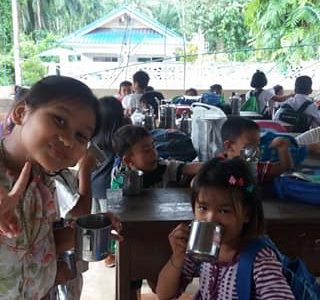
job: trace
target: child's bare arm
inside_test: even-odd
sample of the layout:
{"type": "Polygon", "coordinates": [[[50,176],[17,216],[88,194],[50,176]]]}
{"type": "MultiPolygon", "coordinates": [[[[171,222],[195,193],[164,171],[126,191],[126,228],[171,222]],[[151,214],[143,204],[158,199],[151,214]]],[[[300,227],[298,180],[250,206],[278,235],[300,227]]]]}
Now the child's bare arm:
{"type": "Polygon", "coordinates": [[[74,248],[75,244],[74,243],[75,232],[73,228],[69,227],[65,227],[63,228],[54,230],[54,236],[55,240],[56,250],[57,253],[61,253],[63,252],[71,249],[74,248]]]}
{"type": "Polygon", "coordinates": [[[191,162],[193,163],[188,163],[184,165],[182,172],[183,175],[192,176],[196,175],[201,168],[203,164],[202,162],[191,162]]]}
{"type": "Polygon", "coordinates": [[[72,217],[77,217],[86,214],[90,213],[91,207],[91,173],[94,168],[96,163],[94,154],[88,150],[85,155],[79,162],[79,171],[78,175],[79,181],[79,192],[80,196],[78,201],[76,205],[72,209],[69,213],[72,217]]]}
{"type": "Polygon", "coordinates": [[[289,149],[290,142],[288,139],[280,137],[276,137],[272,142],[270,146],[271,147],[277,149],[279,158],[279,163],[275,164],[273,164],[270,170],[269,174],[267,174],[267,179],[272,179],[278,176],[284,172],[293,168],[294,164],[289,149]]]}
{"type": "Polygon", "coordinates": [[[179,286],[182,268],[184,262],[188,236],[189,230],[188,226],[185,224],[179,224],[169,235],[169,240],[172,250],[172,255],[170,259],[162,269],[159,275],[156,290],[157,295],[159,300],[170,299],[175,296],[179,288],[179,286]]]}

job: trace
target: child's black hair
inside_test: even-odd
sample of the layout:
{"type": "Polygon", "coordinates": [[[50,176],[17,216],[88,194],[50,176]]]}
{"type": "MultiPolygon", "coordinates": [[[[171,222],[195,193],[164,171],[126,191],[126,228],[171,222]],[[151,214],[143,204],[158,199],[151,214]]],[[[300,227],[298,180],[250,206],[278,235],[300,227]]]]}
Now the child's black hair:
{"type": "Polygon", "coordinates": [[[133,81],[137,83],[138,84],[140,88],[144,90],[148,85],[150,78],[148,74],[144,71],[140,70],[141,71],[137,71],[133,76],[133,81]]]}
{"type": "Polygon", "coordinates": [[[259,70],[257,70],[253,75],[251,81],[250,86],[256,89],[261,89],[265,86],[267,85],[267,79],[265,73],[259,70]]]}
{"type": "Polygon", "coordinates": [[[198,91],[194,88],[190,88],[185,91],[185,95],[193,96],[197,96],[198,95],[198,91]]]}
{"type": "Polygon", "coordinates": [[[101,110],[101,124],[100,131],[94,139],[94,141],[98,144],[101,149],[108,151],[112,151],[112,137],[115,131],[119,128],[124,125],[125,121],[124,120],[124,115],[123,108],[120,101],[111,96],[107,96],[99,99],[101,110]]]}
{"type": "Polygon", "coordinates": [[[132,85],[133,84],[129,81],[125,80],[126,81],[122,81],[119,86],[119,94],[121,89],[123,87],[131,87],[132,85]]]}
{"type": "Polygon", "coordinates": [[[278,94],[282,89],[283,91],[283,86],[279,85],[275,85],[273,88],[274,91],[277,96],[278,94]]]}
{"type": "Polygon", "coordinates": [[[237,214],[240,210],[249,212],[249,221],[244,224],[242,235],[243,239],[251,239],[264,233],[264,218],[262,204],[258,195],[254,179],[245,161],[239,158],[236,158],[228,160],[222,160],[217,157],[206,162],[195,177],[192,183],[192,188],[191,197],[193,210],[195,210],[196,202],[202,189],[211,188],[220,188],[229,190],[234,208],[237,214]]]}
{"type": "Polygon", "coordinates": [[[49,76],[42,79],[33,85],[29,91],[24,98],[25,103],[32,109],[36,109],[40,107],[44,106],[53,101],[66,102],[68,101],[77,102],[87,106],[92,109],[96,117],[96,125],[95,130],[93,136],[98,132],[100,125],[100,110],[99,103],[97,99],[92,92],[90,88],[80,81],[70,77],[62,76],[49,76]]]}
{"type": "Polygon", "coordinates": [[[150,135],[148,131],[144,128],[139,126],[131,125],[127,125],[118,129],[114,134],[112,140],[112,144],[114,152],[119,156],[122,157],[130,151],[134,145],[141,141],[142,139],[146,137],[150,137],[150,135]]]}
{"type": "Polygon", "coordinates": [[[210,92],[214,92],[219,95],[221,95],[222,91],[222,86],[219,84],[214,84],[210,86],[210,92]]]}
{"type": "Polygon", "coordinates": [[[295,93],[300,94],[308,95],[312,93],[312,81],[311,77],[307,76],[300,76],[296,78],[295,83],[295,93]]]}
{"type": "Polygon", "coordinates": [[[257,123],[249,119],[237,116],[230,116],[224,123],[221,129],[221,136],[223,141],[234,141],[239,137],[245,132],[250,131],[260,131],[260,129],[257,123]]]}

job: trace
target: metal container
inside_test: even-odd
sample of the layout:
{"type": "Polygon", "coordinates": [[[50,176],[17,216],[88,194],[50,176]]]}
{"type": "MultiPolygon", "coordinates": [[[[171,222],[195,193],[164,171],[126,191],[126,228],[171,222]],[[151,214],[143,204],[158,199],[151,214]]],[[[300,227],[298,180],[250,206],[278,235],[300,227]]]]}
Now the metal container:
{"type": "Polygon", "coordinates": [[[219,253],[222,235],[222,226],[218,224],[213,222],[209,222],[194,220],[192,223],[186,253],[192,256],[198,260],[203,261],[212,262],[217,260],[219,253]]]}
{"type": "Polygon", "coordinates": [[[192,118],[190,117],[185,113],[184,112],[182,116],[179,120],[178,118],[178,127],[180,130],[188,135],[191,135],[192,125],[192,118]]]}
{"type": "Polygon", "coordinates": [[[75,246],[76,254],[77,258],[82,260],[91,262],[95,261],[99,261],[107,257],[110,249],[111,235],[111,221],[106,215],[102,214],[93,214],[89,215],[85,215],[80,217],[76,220],[76,231],[75,246]]]}
{"type": "Polygon", "coordinates": [[[139,170],[130,170],[132,169],[124,171],[124,175],[123,194],[126,195],[131,196],[140,194],[142,190],[143,186],[143,171],[139,170]]]}
{"type": "Polygon", "coordinates": [[[60,259],[66,263],[67,264],[70,271],[72,273],[73,279],[76,278],[77,274],[76,260],[76,256],[75,251],[71,250],[67,251],[65,251],[60,255],[60,259]]]}
{"type": "Polygon", "coordinates": [[[162,128],[172,129],[176,128],[176,106],[174,105],[165,104],[160,106],[160,123],[159,127],[162,128]]]}
{"type": "Polygon", "coordinates": [[[239,95],[236,94],[230,98],[232,99],[230,100],[231,104],[232,115],[238,115],[239,117],[240,113],[241,103],[241,99],[239,95]]]}
{"type": "Polygon", "coordinates": [[[253,145],[247,145],[247,146],[240,150],[240,157],[247,162],[248,166],[253,177],[256,183],[258,182],[258,164],[260,156],[260,148],[253,145]]]}

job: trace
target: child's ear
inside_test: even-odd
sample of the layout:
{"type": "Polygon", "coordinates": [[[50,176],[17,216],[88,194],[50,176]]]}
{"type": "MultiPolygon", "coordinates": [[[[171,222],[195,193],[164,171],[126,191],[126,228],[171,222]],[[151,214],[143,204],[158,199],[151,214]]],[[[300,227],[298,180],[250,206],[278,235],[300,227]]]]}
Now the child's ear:
{"type": "Polygon", "coordinates": [[[232,142],[230,140],[226,140],[225,142],[224,140],[224,150],[227,151],[231,151],[232,149],[232,142]]]}
{"type": "Polygon", "coordinates": [[[16,105],[16,106],[11,113],[11,119],[15,125],[21,125],[23,123],[23,119],[25,115],[26,111],[26,104],[23,102],[16,105]]]}
{"type": "Polygon", "coordinates": [[[124,164],[125,164],[125,165],[130,167],[132,163],[131,155],[129,154],[125,154],[122,159],[124,164]]]}

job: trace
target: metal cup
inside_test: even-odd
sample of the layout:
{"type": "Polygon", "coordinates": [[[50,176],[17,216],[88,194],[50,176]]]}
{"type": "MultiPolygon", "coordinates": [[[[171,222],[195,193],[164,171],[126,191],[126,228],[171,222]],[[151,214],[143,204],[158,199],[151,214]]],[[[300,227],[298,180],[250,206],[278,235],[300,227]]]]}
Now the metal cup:
{"type": "Polygon", "coordinates": [[[143,171],[137,170],[126,170],[124,174],[124,178],[123,193],[126,195],[131,196],[140,194],[142,190],[143,186],[143,171]]]}
{"type": "Polygon", "coordinates": [[[92,214],[79,217],[76,221],[76,235],[75,246],[76,254],[77,258],[90,262],[102,260],[102,259],[106,258],[110,250],[111,234],[111,221],[106,215],[102,214],[92,214]]]}
{"type": "Polygon", "coordinates": [[[188,241],[186,253],[201,261],[212,262],[217,260],[219,253],[222,235],[222,226],[218,224],[213,222],[209,222],[194,220],[191,225],[190,235],[188,241]]]}

